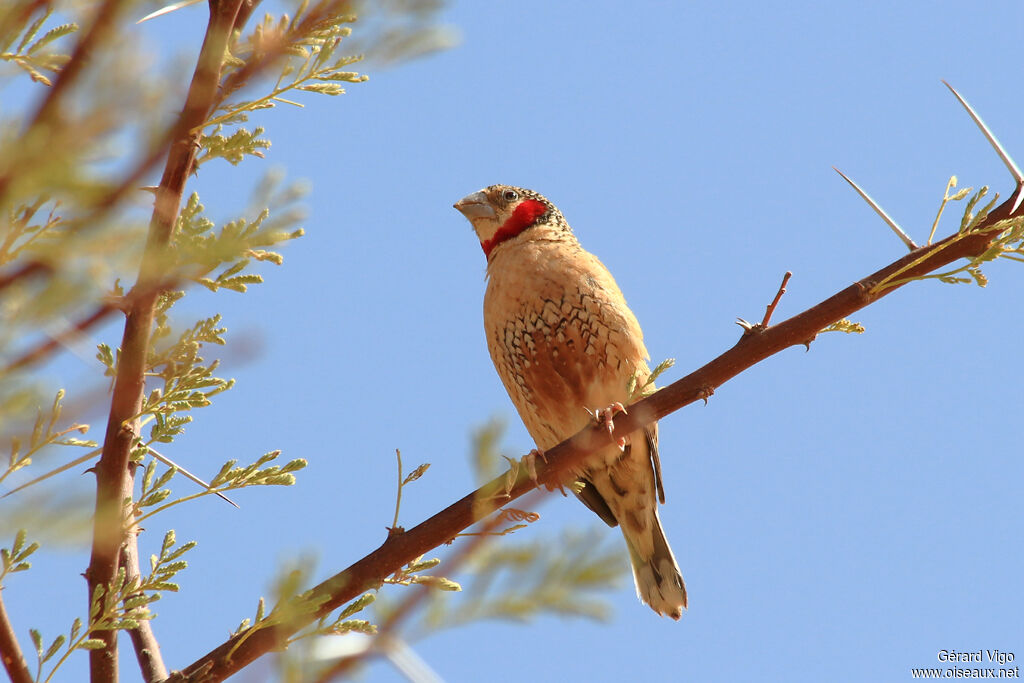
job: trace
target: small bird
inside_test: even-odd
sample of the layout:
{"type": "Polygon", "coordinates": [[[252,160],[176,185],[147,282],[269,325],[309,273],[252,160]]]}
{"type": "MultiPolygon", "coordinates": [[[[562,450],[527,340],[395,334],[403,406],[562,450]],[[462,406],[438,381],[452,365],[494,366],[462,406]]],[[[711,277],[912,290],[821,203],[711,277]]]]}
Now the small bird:
{"type": "MultiPolygon", "coordinates": [[[[486,257],[488,283],[484,299],[484,322],[490,356],[507,391],[541,454],[582,429],[595,418],[611,428],[611,419],[628,399],[631,379],[642,387],[650,374],[641,328],[609,271],[596,257],[583,249],[560,211],[540,193],[508,185],[494,185],[468,195],[453,205],[471,222],[486,257]]],[[[573,472],[575,495],[610,526],[620,526],[628,548],[638,597],[656,612],[678,620],[687,604],[684,582],[661,525],[657,507],[664,499],[658,451],[658,425],[653,422],[593,455],[584,469],[573,472]]]]}

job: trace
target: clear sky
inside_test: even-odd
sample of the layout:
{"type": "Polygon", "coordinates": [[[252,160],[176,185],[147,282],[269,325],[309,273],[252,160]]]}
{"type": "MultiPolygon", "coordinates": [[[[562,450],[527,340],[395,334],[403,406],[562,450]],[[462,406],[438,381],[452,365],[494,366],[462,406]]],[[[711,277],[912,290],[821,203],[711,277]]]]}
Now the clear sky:
{"type": "MultiPolygon", "coordinates": [[[[1016,1],[998,2],[467,2],[452,2],[442,18],[462,36],[454,48],[392,69],[367,68],[371,78],[340,98],[308,98],[306,110],[280,109],[260,122],[274,146],[239,177],[226,165],[205,167],[193,185],[215,219],[231,218],[245,204],[248,178],[275,167],[312,184],[305,238],[285,247],[286,262],[248,295],[194,296],[178,307],[182,324],[221,311],[230,331],[223,372],[239,384],[202,412],[167,454],[208,477],[228,458],[250,461],[274,447],[311,463],[291,489],[244,491],[239,511],[211,498],[156,519],[142,551],[153,552],[165,527],[198,542],[178,595],[165,594],[155,626],[169,667],[183,667],[219,643],[249,615],[282,561],[315,556],[318,580],[341,569],[381,544],[394,508],[394,448],[401,448],[407,464],[434,463],[426,477],[405,491],[401,522],[410,527],[471,490],[469,433],[493,417],[507,421],[502,452],[517,457],[533,447],[491,365],[482,332],[483,254],[453,201],[488,184],[510,183],[541,191],[559,206],[582,242],[611,269],[641,323],[653,360],[677,359],[666,380],[678,379],[736,343],[736,316],[758,321],[787,269],[794,275],[775,317],[794,315],[904,254],[906,249],[830,167],[836,165],[862,185],[919,243],[925,241],[949,176],[1008,195],[1011,177],[940,79],[948,79],[978,110],[1011,152],[1024,163],[1018,38],[1024,12],[1016,1]]],[[[1024,661],[1024,469],[1020,441],[1023,265],[991,264],[988,287],[917,282],[857,314],[865,335],[824,334],[809,349],[788,349],[722,386],[706,406],[693,405],[661,421],[661,445],[667,504],[660,513],[689,589],[690,607],[679,623],[658,617],[637,601],[628,576],[609,598],[614,617],[605,623],[547,617],[526,625],[487,622],[413,641],[413,649],[445,680],[911,681],[911,667],[939,667],[940,650],[1012,652],[1024,661]]],[[[23,636],[34,625],[52,638],[83,610],[85,546],[38,556],[33,572],[12,578],[4,596],[23,636]]],[[[517,540],[556,539],[563,527],[604,529],[596,517],[575,501],[552,497],[517,540]]],[[[143,27],[155,42],[175,31],[178,47],[202,35],[203,4],[143,27]]],[[[366,681],[399,680],[389,663],[370,666],[366,681]]],[[[80,365],[53,381],[69,385],[96,367],[80,365]]],[[[938,234],[956,229],[961,209],[951,207],[938,234]]],[[[126,650],[125,680],[137,674],[126,650]]]]}

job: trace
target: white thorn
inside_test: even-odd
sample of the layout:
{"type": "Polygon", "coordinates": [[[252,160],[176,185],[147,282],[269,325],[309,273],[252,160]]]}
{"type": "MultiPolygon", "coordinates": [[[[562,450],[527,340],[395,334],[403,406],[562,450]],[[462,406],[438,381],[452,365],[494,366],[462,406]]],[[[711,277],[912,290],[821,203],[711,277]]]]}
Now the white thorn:
{"type": "Polygon", "coordinates": [[[147,446],[148,452],[157,460],[170,467],[174,467],[180,473],[188,479],[218,496],[236,508],[240,508],[237,504],[219,491],[214,490],[212,486],[157,451],[151,447],[147,446]]]}
{"type": "Polygon", "coordinates": [[[136,22],[136,24],[140,24],[144,22],[172,12],[185,7],[201,2],[201,0],[183,0],[164,7],[149,14],[136,22]]]}
{"type": "Polygon", "coordinates": [[[944,85],[951,91],[965,109],[991,145],[1012,175],[1017,186],[1017,194],[1011,214],[1015,213],[1024,198],[1024,175],[985,123],[970,105],[947,81],[943,80],[944,85]]]}
{"type": "Polygon", "coordinates": [[[918,248],[911,238],[905,233],[895,221],[891,219],[881,207],[851,179],[837,168],[833,166],[834,170],[855,189],[855,190],[873,209],[896,234],[911,251],[918,248]]]}
{"type": "Polygon", "coordinates": [[[1013,205],[1010,212],[1010,215],[1015,215],[1022,202],[1024,199],[1024,185],[1018,185],[1013,205]]]}

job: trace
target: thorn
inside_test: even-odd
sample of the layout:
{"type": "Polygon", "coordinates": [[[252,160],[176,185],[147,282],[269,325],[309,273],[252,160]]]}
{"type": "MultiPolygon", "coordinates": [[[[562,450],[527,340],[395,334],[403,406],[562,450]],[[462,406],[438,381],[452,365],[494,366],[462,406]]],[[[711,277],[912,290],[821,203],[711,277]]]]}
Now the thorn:
{"type": "Polygon", "coordinates": [[[202,0],[184,0],[164,7],[149,14],[136,22],[137,25],[147,21],[197,3],[202,0]]]}
{"type": "Polygon", "coordinates": [[[994,149],[1013,177],[1016,184],[1016,193],[1014,203],[1010,213],[1014,215],[1024,199],[1024,175],[998,140],[976,112],[968,103],[948,82],[943,79],[943,83],[959,101],[994,149]]]}
{"type": "Polygon", "coordinates": [[[855,189],[855,190],[873,209],[883,220],[892,229],[908,248],[912,251],[918,248],[911,238],[905,233],[895,221],[891,219],[879,205],[850,178],[833,165],[834,170],[855,189]]]}
{"type": "Polygon", "coordinates": [[[146,449],[155,459],[167,466],[176,468],[178,472],[193,482],[218,496],[236,508],[241,508],[238,504],[220,492],[215,490],[212,486],[204,481],[200,478],[174,462],[151,447],[147,446],[146,449]]]}
{"type": "Polygon", "coordinates": [[[743,328],[745,334],[752,332],[756,325],[745,320],[741,318],[737,318],[735,325],[736,324],[743,328]]]}

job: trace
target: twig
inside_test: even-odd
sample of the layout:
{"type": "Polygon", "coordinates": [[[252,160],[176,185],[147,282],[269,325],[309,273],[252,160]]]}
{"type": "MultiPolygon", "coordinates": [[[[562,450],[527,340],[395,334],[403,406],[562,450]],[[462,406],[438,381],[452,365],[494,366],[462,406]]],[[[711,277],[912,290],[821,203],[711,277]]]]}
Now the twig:
{"type": "MultiPolygon", "coordinates": [[[[169,678],[167,682],[202,681],[209,683],[224,680],[267,652],[283,647],[292,633],[345,604],[418,557],[451,539],[458,533],[535,487],[537,483],[557,487],[593,453],[608,445],[608,432],[594,424],[546,452],[547,463],[538,463],[536,483],[522,470],[514,486],[508,487],[503,474],[406,532],[390,536],[379,548],[306,593],[306,600],[319,606],[317,610],[288,623],[280,623],[254,632],[250,629],[235,636],[169,678]]],[[[924,259],[905,272],[908,278],[931,272],[958,259],[983,253],[996,234],[995,223],[1010,217],[1009,202],[1005,202],[990,213],[975,232],[966,237],[955,235],[912,252],[811,308],[756,335],[745,335],[735,346],[696,371],[628,407],[628,413],[616,419],[614,437],[623,437],[664,416],[709,395],[715,388],[759,362],[791,346],[809,343],[823,327],[846,317],[903,286],[902,282],[886,290],[872,292],[872,285],[924,255],[924,259]]]]}
{"type": "Polygon", "coordinates": [[[784,275],[780,286],[772,302],[767,307],[765,315],[761,323],[761,328],[767,328],[771,318],[781,298],[786,291],[786,285],[792,276],[792,272],[787,271],[784,275]]]}
{"type": "Polygon", "coordinates": [[[787,271],[784,275],[782,282],[772,302],[767,306],[765,315],[760,323],[751,323],[741,318],[737,318],[736,323],[744,330],[743,335],[745,337],[751,334],[762,332],[767,328],[771,318],[783,294],[785,293],[787,284],[792,275],[791,271],[787,271]]]}
{"type": "Polygon", "coordinates": [[[52,270],[50,266],[40,261],[31,261],[24,264],[12,272],[0,275],[0,291],[20,280],[25,279],[38,273],[44,273],[52,270]]]}
{"type": "Polygon", "coordinates": [[[24,352],[0,371],[0,376],[13,372],[43,359],[60,346],[69,343],[76,337],[81,335],[96,325],[117,309],[113,304],[106,303],[101,305],[89,315],[57,334],[52,335],[49,339],[24,352]]]}
{"type": "MultiPolygon", "coordinates": [[[[147,619],[139,619],[135,628],[129,629],[129,634],[143,678],[146,683],[154,683],[164,680],[167,676],[167,670],[162,658],[158,642],[153,631],[151,620],[147,619]]],[[[128,534],[121,551],[121,564],[125,568],[127,581],[140,579],[140,570],[138,546],[138,529],[128,534]]],[[[140,594],[134,594],[124,598],[127,600],[140,594]]]]}
{"type": "Polygon", "coordinates": [[[3,603],[2,590],[0,590],[0,658],[12,683],[33,683],[34,678],[30,672],[3,603]]]}
{"type": "MultiPolygon", "coordinates": [[[[368,656],[382,650],[386,650],[388,641],[401,624],[430,593],[434,588],[429,584],[424,584],[414,591],[380,624],[378,633],[373,637],[375,642],[385,643],[384,648],[374,645],[363,652],[343,657],[317,676],[316,683],[324,683],[341,677],[350,672],[357,664],[368,656]]],[[[467,561],[480,546],[491,537],[492,531],[504,521],[504,515],[496,514],[487,519],[472,539],[462,547],[456,555],[445,563],[445,573],[449,574],[467,561]]],[[[524,505],[530,507],[543,496],[544,492],[535,490],[532,497],[537,500],[525,500],[524,505]]]]}
{"type": "MultiPolygon", "coordinates": [[[[206,120],[217,100],[219,80],[229,41],[242,0],[211,0],[209,23],[182,114],[174,128],[176,132],[157,194],[146,246],[135,287],[145,294],[133,298],[126,312],[126,323],[102,454],[96,467],[97,493],[92,550],[87,576],[90,596],[109,586],[118,568],[119,552],[127,533],[124,502],[132,497],[134,468],[129,461],[137,430],[135,417],[140,413],[145,390],[145,370],[159,289],[153,286],[161,281],[161,265],[179,210],[186,180],[193,170],[196,149],[192,133],[206,120]]],[[[94,631],[92,637],[104,640],[105,647],[89,651],[92,681],[117,681],[117,630],[94,631]]]]}

